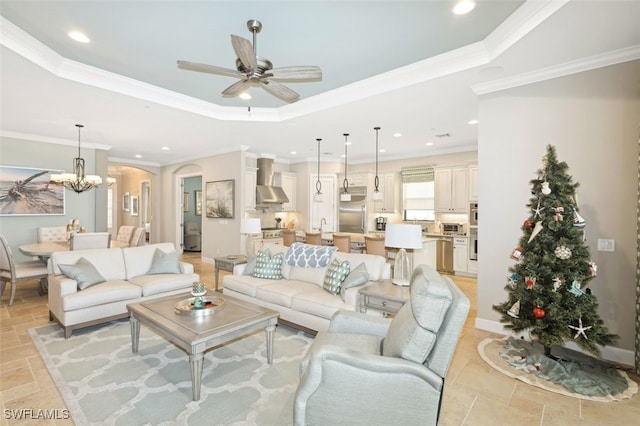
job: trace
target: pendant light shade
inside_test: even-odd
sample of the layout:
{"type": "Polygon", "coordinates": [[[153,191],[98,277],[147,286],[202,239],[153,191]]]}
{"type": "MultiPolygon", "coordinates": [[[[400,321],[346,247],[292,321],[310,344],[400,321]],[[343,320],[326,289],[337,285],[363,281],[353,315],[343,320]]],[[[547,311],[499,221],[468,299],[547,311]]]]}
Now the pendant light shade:
{"type": "Polygon", "coordinates": [[[73,163],[73,173],[52,174],[50,181],[56,183],[60,183],[64,185],[64,187],[77,193],[81,193],[88,190],[95,188],[102,183],[102,179],[100,176],[92,175],[85,175],[85,160],[80,155],[80,129],[85,126],[79,124],[74,125],[78,128],[78,157],[74,158],[73,163]]]}
{"type": "Polygon", "coordinates": [[[313,196],[313,201],[316,202],[322,202],[322,194],[321,190],[322,188],[322,184],[320,178],[320,143],[322,139],[318,138],[319,139],[316,139],[318,147],[317,150],[317,179],[315,185],[316,191],[313,196]]]}
{"type": "Polygon", "coordinates": [[[345,141],[344,170],[343,191],[340,196],[340,200],[343,201],[351,201],[351,194],[349,194],[348,189],[349,183],[348,185],[347,172],[347,155],[348,137],[349,135],[350,134],[347,133],[343,134],[345,137],[345,141]]]}
{"type": "Polygon", "coordinates": [[[378,133],[381,127],[373,127],[376,133],[375,160],[375,172],[374,185],[373,200],[378,201],[383,199],[383,195],[381,191],[380,193],[379,186],[378,163],[378,155],[379,151],[378,138],[378,133]]]}

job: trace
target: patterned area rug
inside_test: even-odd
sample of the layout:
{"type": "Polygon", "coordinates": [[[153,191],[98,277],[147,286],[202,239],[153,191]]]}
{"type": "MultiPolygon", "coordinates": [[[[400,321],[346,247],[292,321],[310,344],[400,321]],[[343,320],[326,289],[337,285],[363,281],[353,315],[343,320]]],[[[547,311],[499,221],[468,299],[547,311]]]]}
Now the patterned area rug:
{"type": "Polygon", "coordinates": [[[544,349],[541,344],[506,337],[501,339],[489,338],[485,339],[479,344],[478,349],[480,355],[488,364],[498,371],[508,376],[549,391],[581,399],[604,402],[616,401],[629,398],[638,392],[638,385],[624,371],[617,369],[614,365],[566,348],[552,348],[552,354],[560,360],[552,360],[544,355],[544,349]]]}
{"type": "Polygon", "coordinates": [[[70,411],[72,419],[79,425],[276,425],[292,424],[293,410],[293,397],[298,384],[299,363],[313,340],[310,336],[280,324],[275,333],[273,365],[266,364],[266,342],[264,331],[255,333],[210,350],[205,354],[200,401],[193,401],[188,357],[186,353],[141,325],[139,351],[136,355],[132,353],[129,321],[116,321],[108,324],[75,331],[72,337],[65,339],[59,325],[51,324],[30,329],[29,332],[70,411]]]}

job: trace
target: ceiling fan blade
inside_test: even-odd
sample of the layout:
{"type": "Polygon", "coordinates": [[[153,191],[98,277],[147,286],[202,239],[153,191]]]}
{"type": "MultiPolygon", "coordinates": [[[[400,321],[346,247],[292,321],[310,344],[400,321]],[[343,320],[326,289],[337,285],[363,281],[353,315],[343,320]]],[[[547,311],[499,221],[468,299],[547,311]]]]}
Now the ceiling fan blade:
{"type": "Polygon", "coordinates": [[[235,97],[241,93],[250,86],[251,83],[247,80],[241,80],[237,82],[226,88],[222,93],[223,96],[231,97],[235,97]]]}
{"type": "Polygon", "coordinates": [[[290,67],[285,67],[268,70],[265,74],[270,75],[272,79],[281,80],[322,80],[322,72],[320,68],[316,66],[292,66],[290,67]]]}
{"type": "Polygon", "coordinates": [[[235,35],[231,35],[232,45],[235,52],[237,56],[245,67],[253,70],[257,70],[257,64],[256,55],[253,47],[250,41],[241,37],[235,35]]]}
{"type": "Polygon", "coordinates": [[[298,101],[300,97],[298,93],[291,89],[277,82],[268,80],[261,80],[261,86],[270,93],[275,96],[289,103],[292,103],[298,101]]]}
{"type": "Polygon", "coordinates": [[[178,60],[177,63],[179,68],[189,70],[206,73],[236,77],[240,78],[244,78],[244,74],[236,70],[205,64],[189,62],[187,61],[178,60]]]}

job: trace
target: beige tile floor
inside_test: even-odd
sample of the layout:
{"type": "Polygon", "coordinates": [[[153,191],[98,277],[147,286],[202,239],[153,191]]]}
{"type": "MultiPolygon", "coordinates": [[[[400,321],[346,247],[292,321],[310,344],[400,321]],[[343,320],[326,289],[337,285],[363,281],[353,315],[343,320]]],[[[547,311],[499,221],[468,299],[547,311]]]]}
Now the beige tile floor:
{"type": "MultiPolygon", "coordinates": [[[[493,334],[474,329],[476,292],[476,280],[467,278],[451,277],[472,301],[472,308],[447,376],[444,401],[440,425],[603,425],[636,424],[640,423],[640,396],[614,403],[597,403],[564,396],[536,388],[505,376],[492,368],[481,359],[477,350],[478,343],[493,334]]],[[[38,281],[20,283],[13,306],[7,306],[9,289],[3,293],[0,308],[0,394],[1,424],[29,424],[72,425],[72,421],[63,419],[48,421],[18,421],[7,419],[7,410],[18,409],[40,409],[57,410],[61,414],[66,407],[27,332],[29,328],[48,323],[47,297],[38,294],[38,281]]],[[[213,265],[200,262],[200,253],[187,253],[183,258],[192,263],[210,289],[214,286],[213,265]]],[[[633,380],[640,381],[636,375],[631,375],[633,380]]]]}

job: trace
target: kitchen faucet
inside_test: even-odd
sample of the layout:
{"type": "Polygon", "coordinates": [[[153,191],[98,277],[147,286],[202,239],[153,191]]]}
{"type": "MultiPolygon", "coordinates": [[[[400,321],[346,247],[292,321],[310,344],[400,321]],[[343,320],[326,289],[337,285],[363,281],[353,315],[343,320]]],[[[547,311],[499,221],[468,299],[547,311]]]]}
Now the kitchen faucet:
{"type": "Polygon", "coordinates": [[[320,233],[322,233],[322,228],[324,222],[325,226],[327,223],[326,218],[321,218],[319,230],[320,233]]]}

